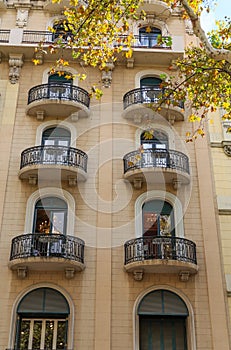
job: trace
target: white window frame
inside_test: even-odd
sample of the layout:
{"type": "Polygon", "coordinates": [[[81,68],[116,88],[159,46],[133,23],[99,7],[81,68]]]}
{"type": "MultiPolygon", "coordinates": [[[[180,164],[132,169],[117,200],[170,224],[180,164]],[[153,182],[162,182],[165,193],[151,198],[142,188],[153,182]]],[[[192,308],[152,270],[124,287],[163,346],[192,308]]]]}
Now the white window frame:
{"type": "Polygon", "coordinates": [[[67,235],[71,235],[74,236],[75,211],[75,201],[71,194],[68,192],[62,189],[51,187],[47,187],[45,188],[39,189],[30,196],[27,202],[26,214],[25,221],[25,225],[24,232],[27,233],[31,233],[33,229],[34,218],[34,214],[36,202],[40,199],[48,197],[57,197],[63,200],[67,203],[67,222],[66,231],[67,235]]]}
{"type": "Polygon", "coordinates": [[[36,146],[40,146],[42,143],[42,139],[43,133],[46,129],[50,128],[55,127],[63,128],[69,130],[71,134],[70,146],[72,147],[76,147],[77,131],[75,125],[72,124],[65,121],[61,121],[57,123],[57,120],[51,120],[40,124],[37,129],[36,132],[36,137],[35,144],[36,146]]]}
{"type": "Polygon", "coordinates": [[[142,212],[142,208],[144,203],[151,200],[159,200],[157,199],[164,201],[169,202],[172,206],[174,214],[175,236],[178,237],[184,237],[183,212],[182,207],[180,200],[176,197],[176,196],[171,193],[165,191],[157,190],[151,190],[140,195],[137,199],[135,203],[135,235],[137,238],[142,236],[143,229],[142,212]]]}

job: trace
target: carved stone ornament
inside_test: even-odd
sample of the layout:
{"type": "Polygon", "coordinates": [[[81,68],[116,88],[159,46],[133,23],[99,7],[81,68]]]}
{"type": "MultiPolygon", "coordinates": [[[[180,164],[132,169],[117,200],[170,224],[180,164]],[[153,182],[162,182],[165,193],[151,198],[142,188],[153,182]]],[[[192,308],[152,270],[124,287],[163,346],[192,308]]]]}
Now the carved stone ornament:
{"type": "Polygon", "coordinates": [[[112,63],[107,63],[106,67],[102,70],[102,83],[105,88],[109,88],[111,86],[112,78],[112,72],[114,68],[114,64],[112,63]]]}
{"type": "Polygon", "coordinates": [[[23,58],[22,60],[23,55],[21,54],[10,54],[9,57],[9,78],[11,83],[14,84],[18,82],[20,75],[21,68],[23,64],[23,58]]]}
{"type": "Polygon", "coordinates": [[[138,281],[142,281],[143,277],[143,270],[137,270],[133,271],[133,276],[134,280],[138,281]]]}
{"type": "Polygon", "coordinates": [[[16,27],[17,26],[18,28],[22,28],[26,27],[28,22],[29,8],[17,8],[16,27]]]}
{"type": "Polygon", "coordinates": [[[34,59],[38,60],[37,61],[37,65],[42,65],[44,62],[44,53],[40,51],[38,51],[34,53],[34,59]]]}
{"type": "Polygon", "coordinates": [[[190,19],[185,19],[185,23],[186,33],[190,35],[193,35],[194,33],[192,23],[190,19]]]}
{"type": "Polygon", "coordinates": [[[231,145],[225,145],[223,149],[225,154],[230,157],[231,157],[231,145]]]}

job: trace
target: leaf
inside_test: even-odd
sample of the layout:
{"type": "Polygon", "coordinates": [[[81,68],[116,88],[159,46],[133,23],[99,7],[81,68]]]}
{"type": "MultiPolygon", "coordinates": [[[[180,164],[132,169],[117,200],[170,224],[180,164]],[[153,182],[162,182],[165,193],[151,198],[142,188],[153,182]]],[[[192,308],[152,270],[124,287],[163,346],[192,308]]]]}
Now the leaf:
{"type": "Polygon", "coordinates": [[[188,118],[189,122],[194,122],[202,120],[200,119],[202,118],[194,114],[191,114],[188,118]]]}
{"type": "Polygon", "coordinates": [[[204,130],[200,128],[198,130],[197,128],[197,133],[203,137],[205,134],[204,130]]]}
{"type": "Polygon", "coordinates": [[[134,162],[130,161],[128,161],[128,166],[131,167],[135,165],[134,162]]]}
{"type": "Polygon", "coordinates": [[[39,59],[32,59],[32,63],[33,61],[34,65],[38,65],[41,64],[41,60],[39,59]]]}
{"type": "Polygon", "coordinates": [[[125,54],[126,58],[131,58],[133,54],[133,50],[131,49],[129,49],[125,54]]]}

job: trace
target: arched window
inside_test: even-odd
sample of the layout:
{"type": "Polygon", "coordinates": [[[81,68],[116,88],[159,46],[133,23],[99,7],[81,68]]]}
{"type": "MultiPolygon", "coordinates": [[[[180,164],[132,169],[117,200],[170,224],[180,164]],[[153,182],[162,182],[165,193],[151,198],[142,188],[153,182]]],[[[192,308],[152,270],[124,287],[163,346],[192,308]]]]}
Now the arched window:
{"type": "Polygon", "coordinates": [[[137,311],[137,313],[139,320],[139,350],[187,350],[186,322],[189,314],[187,307],[183,300],[179,296],[172,292],[165,290],[157,290],[151,292],[144,297],[139,304],[137,311]]]}
{"type": "Polygon", "coordinates": [[[146,164],[153,164],[151,165],[157,167],[161,167],[163,168],[169,166],[170,161],[168,149],[168,136],[163,132],[158,130],[154,130],[154,131],[151,135],[149,131],[148,133],[145,130],[141,135],[141,144],[143,149],[142,158],[143,163],[144,161],[144,167],[145,165],[146,164]]]}
{"type": "Polygon", "coordinates": [[[55,74],[57,73],[49,75],[48,80],[49,85],[51,83],[67,83],[72,84],[74,79],[70,78],[70,74],[67,72],[60,72],[63,74],[55,74]],[[68,75],[68,79],[67,77],[68,75]]]}
{"type": "Polygon", "coordinates": [[[70,131],[64,128],[56,127],[51,127],[53,128],[49,128],[43,131],[42,138],[42,145],[46,145],[63,146],[69,147],[71,138],[71,134],[70,131]]]}
{"type": "Polygon", "coordinates": [[[154,77],[145,77],[140,80],[140,87],[143,88],[159,88],[162,81],[160,78],[154,77]]]}
{"type": "Polygon", "coordinates": [[[52,36],[53,41],[56,40],[62,39],[63,41],[67,41],[72,37],[72,33],[70,28],[69,27],[68,23],[64,20],[58,20],[60,21],[56,21],[53,25],[53,31],[54,29],[53,38],[52,36]]]}
{"type": "Polygon", "coordinates": [[[155,77],[145,77],[140,80],[140,85],[142,96],[142,102],[144,103],[148,103],[152,102],[157,103],[162,94],[163,90],[160,85],[162,82],[163,81],[159,78],[155,77]]]}
{"type": "Polygon", "coordinates": [[[42,138],[42,146],[43,163],[46,164],[65,164],[68,160],[68,159],[70,148],[71,135],[70,131],[64,128],[57,127],[53,127],[47,129],[43,131],[42,138]]]}
{"type": "Polygon", "coordinates": [[[47,197],[40,199],[36,202],[34,214],[34,220],[33,231],[34,233],[57,234],[66,234],[67,216],[67,205],[65,201],[59,198],[55,197],[47,197]]]}
{"type": "Polygon", "coordinates": [[[161,31],[159,28],[147,26],[145,27],[140,28],[139,33],[139,37],[140,45],[145,47],[149,47],[150,48],[156,45],[157,45],[157,39],[160,34],[161,36],[161,31]]]}
{"type": "Polygon", "coordinates": [[[70,312],[68,303],[64,296],[59,292],[50,288],[38,288],[24,296],[20,302],[17,309],[17,321],[15,345],[15,349],[21,350],[30,349],[52,349],[63,350],[68,347],[67,341],[68,319],[70,312]]]}
{"type": "Polygon", "coordinates": [[[152,149],[154,150],[163,149],[167,150],[168,148],[168,136],[163,132],[159,130],[154,130],[154,131],[151,138],[150,135],[150,133],[148,139],[146,136],[145,131],[142,133],[140,138],[141,140],[141,144],[144,150],[145,149],[152,149]]]}
{"type": "Polygon", "coordinates": [[[71,100],[73,97],[73,89],[72,85],[73,83],[73,79],[68,77],[70,77],[70,75],[68,72],[62,71],[61,74],[55,74],[49,75],[48,80],[48,86],[49,98],[52,99],[62,99],[71,100]]]}
{"type": "Polygon", "coordinates": [[[153,236],[151,237],[164,236],[174,236],[175,234],[174,214],[173,209],[171,204],[165,201],[157,199],[159,200],[151,200],[144,203],[142,207],[143,227],[143,236],[146,237],[153,236]]]}

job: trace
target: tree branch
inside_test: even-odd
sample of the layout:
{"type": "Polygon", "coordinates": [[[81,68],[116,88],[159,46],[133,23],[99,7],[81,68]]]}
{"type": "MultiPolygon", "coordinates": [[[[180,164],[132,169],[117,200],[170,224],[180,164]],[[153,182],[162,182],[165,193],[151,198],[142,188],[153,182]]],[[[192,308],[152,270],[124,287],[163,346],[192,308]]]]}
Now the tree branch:
{"type": "Polygon", "coordinates": [[[199,17],[194,12],[190,6],[187,0],[180,0],[180,2],[184,8],[192,23],[193,29],[196,36],[200,39],[204,46],[206,51],[209,56],[216,60],[225,60],[231,64],[231,51],[223,49],[214,49],[208,40],[204,31],[201,26],[199,17]]]}

